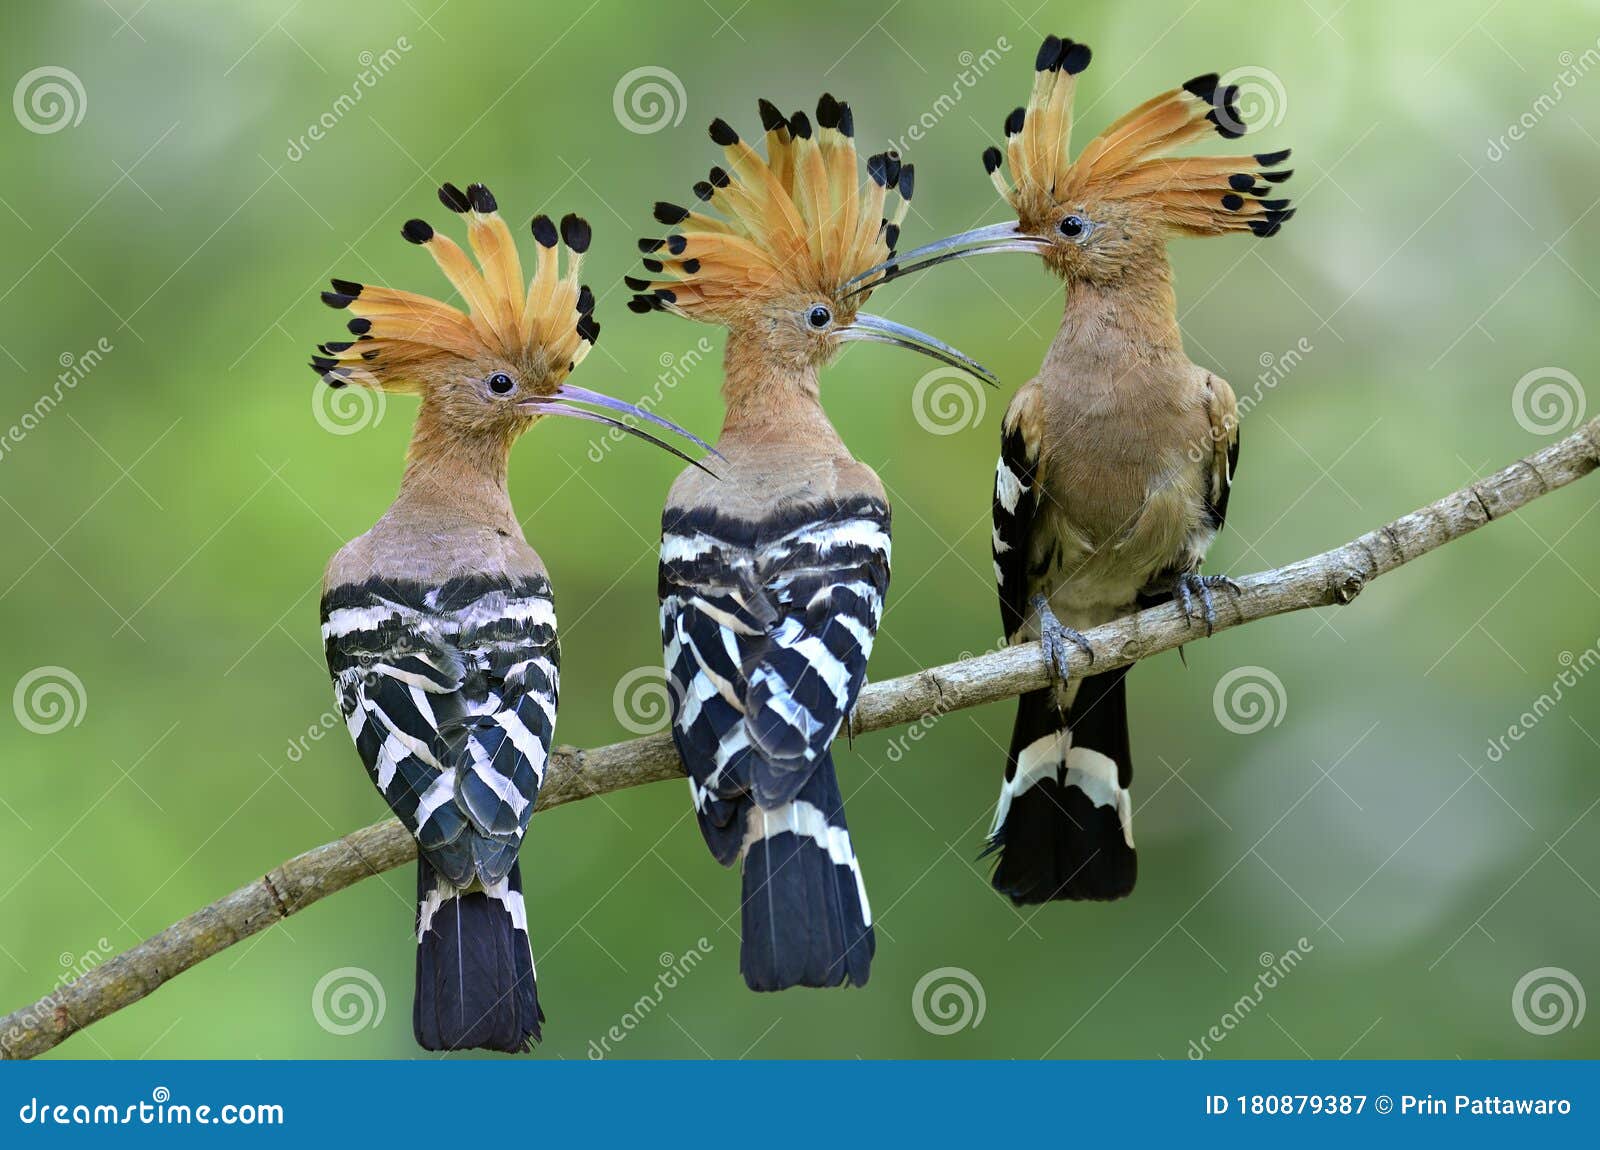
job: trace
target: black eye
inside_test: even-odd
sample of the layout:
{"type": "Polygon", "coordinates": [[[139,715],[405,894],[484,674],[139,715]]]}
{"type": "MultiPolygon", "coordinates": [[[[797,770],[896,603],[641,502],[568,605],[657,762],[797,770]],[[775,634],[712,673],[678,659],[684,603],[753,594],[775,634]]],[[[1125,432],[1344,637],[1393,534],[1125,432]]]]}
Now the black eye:
{"type": "Polygon", "coordinates": [[[818,304],[810,310],[807,317],[808,323],[815,329],[826,328],[832,319],[832,315],[828,308],[818,304]]]}
{"type": "Polygon", "coordinates": [[[1064,236],[1071,238],[1075,238],[1081,235],[1085,229],[1085,221],[1075,215],[1068,215],[1062,219],[1059,225],[1059,229],[1064,236]]]}
{"type": "Polygon", "coordinates": [[[504,372],[494,372],[487,381],[491,391],[502,396],[514,390],[515,384],[511,376],[504,372]]]}

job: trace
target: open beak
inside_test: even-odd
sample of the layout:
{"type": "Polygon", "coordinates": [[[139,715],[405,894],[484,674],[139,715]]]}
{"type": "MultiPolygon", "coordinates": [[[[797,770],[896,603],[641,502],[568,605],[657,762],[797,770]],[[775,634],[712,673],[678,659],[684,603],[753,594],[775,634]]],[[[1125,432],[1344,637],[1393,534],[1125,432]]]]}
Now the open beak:
{"type": "Polygon", "coordinates": [[[539,415],[559,415],[595,423],[627,433],[657,446],[716,478],[716,473],[674,445],[614,416],[574,405],[584,404],[633,417],[679,435],[719,459],[724,458],[712,446],[682,427],[635,404],[564,382],[550,395],[522,401],[521,408],[539,415]]]}
{"type": "Polygon", "coordinates": [[[956,349],[916,329],[870,314],[858,313],[853,322],[837,331],[835,337],[842,341],[862,341],[882,343],[919,352],[952,367],[966,371],[989,385],[999,387],[999,381],[989,370],[956,349]]]}
{"type": "Polygon", "coordinates": [[[853,278],[845,285],[850,295],[874,289],[887,282],[947,262],[975,255],[1006,252],[1029,252],[1037,254],[1051,246],[1050,240],[1022,231],[1019,224],[1013,221],[974,229],[901,253],[853,278]]]}

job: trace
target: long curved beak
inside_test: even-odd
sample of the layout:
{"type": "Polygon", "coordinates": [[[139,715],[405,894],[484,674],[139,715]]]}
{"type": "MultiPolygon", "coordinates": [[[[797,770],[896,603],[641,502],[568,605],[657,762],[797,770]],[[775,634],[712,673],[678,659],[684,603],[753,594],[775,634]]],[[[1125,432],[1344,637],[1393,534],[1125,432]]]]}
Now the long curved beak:
{"type": "Polygon", "coordinates": [[[896,254],[893,258],[863,272],[847,282],[847,296],[874,289],[892,280],[947,262],[975,255],[1006,252],[1039,253],[1051,246],[1050,240],[1023,231],[1018,223],[1013,221],[978,228],[951,236],[903,253],[896,254]]]}
{"type": "Polygon", "coordinates": [[[661,448],[716,478],[716,473],[674,445],[616,417],[574,405],[582,404],[605,409],[649,423],[678,435],[718,458],[724,458],[711,445],[679,425],[635,404],[564,382],[550,395],[523,401],[520,407],[540,415],[559,415],[599,424],[634,436],[661,448]]]}
{"type": "Polygon", "coordinates": [[[916,329],[870,314],[858,313],[852,323],[838,330],[835,337],[842,341],[861,341],[882,343],[919,352],[945,364],[967,372],[991,386],[999,387],[999,380],[993,373],[958,350],[916,329]]]}

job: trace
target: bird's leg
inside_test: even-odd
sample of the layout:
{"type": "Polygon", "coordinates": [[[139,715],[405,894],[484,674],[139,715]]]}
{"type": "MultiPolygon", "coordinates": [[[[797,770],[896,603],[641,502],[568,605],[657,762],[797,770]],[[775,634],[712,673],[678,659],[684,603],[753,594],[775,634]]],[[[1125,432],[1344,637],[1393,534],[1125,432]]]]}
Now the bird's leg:
{"type": "Polygon", "coordinates": [[[1214,633],[1216,618],[1212,589],[1223,586],[1237,596],[1242,590],[1239,584],[1226,575],[1204,575],[1186,571],[1175,578],[1173,588],[1173,596],[1187,622],[1194,622],[1194,604],[1197,597],[1200,603],[1199,617],[1204,621],[1207,637],[1214,633]]]}
{"type": "Polygon", "coordinates": [[[1045,596],[1040,594],[1033,597],[1030,604],[1037,616],[1041,643],[1046,657],[1060,685],[1066,684],[1070,680],[1071,668],[1067,650],[1067,643],[1074,645],[1084,652],[1090,664],[1094,662],[1094,654],[1091,644],[1080,632],[1061,623],[1053,613],[1045,596]]]}

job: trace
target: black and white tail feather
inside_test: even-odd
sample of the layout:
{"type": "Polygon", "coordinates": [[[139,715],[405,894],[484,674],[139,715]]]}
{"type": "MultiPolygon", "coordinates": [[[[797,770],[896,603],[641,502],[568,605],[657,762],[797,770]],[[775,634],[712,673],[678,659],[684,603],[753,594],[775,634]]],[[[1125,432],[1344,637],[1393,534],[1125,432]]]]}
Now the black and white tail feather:
{"type": "Polygon", "coordinates": [[[664,516],[659,591],[665,664],[673,683],[673,735],[690,777],[691,792],[702,833],[718,862],[743,867],[741,971],[752,990],[866,983],[875,946],[870,907],[846,823],[830,747],[860,693],[886,592],[890,565],[889,508],[880,498],[859,498],[786,507],[756,523],[705,509],[668,508],[664,516]]]}
{"type": "MultiPolygon", "coordinates": [[[[1132,781],[1124,669],[1086,678],[1066,690],[1053,686],[1020,696],[1001,794],[986,851],[998,855],[992,885],[1020,905],[1060,900],[1111,900],[1130,894],[1138,875],[1129,789],[1132,781]]],[[[992,548],[1003,623],[1008,640],[1017,641],[1028,621],[1032,594],[1041,590],[1057,564],[1059,544],[1039,527],[1040,451],[1036,417],[1037,383],[1020,390],[1005,415],[994,496],[992,548]]]]}
{"type": "Polygon", "coordinates": [[[540,1036],[540,1011],[517,853],[535,806],[554,732],[559,674],[559,655],[550,587],[542,577],[471,576],[436,587],[378,579],[331,589],[322,600],[322,635],[339,707],[374,784],[419,844],[415,1036],[424,1049],[523,1050],[540,1036]]]}

